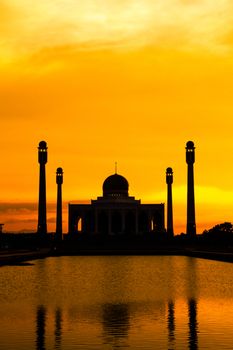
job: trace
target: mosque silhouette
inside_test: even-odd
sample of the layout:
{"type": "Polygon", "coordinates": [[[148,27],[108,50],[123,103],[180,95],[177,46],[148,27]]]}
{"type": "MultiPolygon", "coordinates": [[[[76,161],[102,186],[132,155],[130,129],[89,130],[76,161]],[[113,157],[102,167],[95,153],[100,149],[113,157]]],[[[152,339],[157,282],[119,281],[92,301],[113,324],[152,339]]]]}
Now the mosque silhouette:
{"type": "Polygon", "coordinates": [[[79,233],[113,235],[120,235],[124,234],[133,235],[144,234],[152,232],[159,232],[164,231],[164,204],[141,204],[141,201],[129,196],[128,190],[129,186],[128,181],[122,176],[116,173],[107,178],[103,184],[103,196],[91,201],[91,204],[69,204],[69,233],[73,235],[77,232],[79,233]]]}
{"type": "MultiPolygon", "coordinates": [[[[68,213],[68,236],[72,238],[80,236],[141,236],[161,234],[167,237],[174,236],[173,222],[172,186],[173,180],[173,170],[169,167],[166,171],[167,195],[167,227],[165,228],[164,204],[141,204],[141,201],[129,195],[129,184],[126,178],[116,172],[105,179],[102,187],[103,195],[95,200],[91,200],[91,204],[69,204],[68,213]]],[[[195,211],[194,188],[194,171],[193,167],[195,160],[195,149],[193,141],[188,141],[186,145],[187,181],[187,227],[186,232],[188,236],[196,236],[195,211]]],[[[45,238],[47,234],[46,203],[46,171],[45,166],[47,162],[47,142],[41,141],[38,148],[38,160],[40,165],[39,178],[38,229],[37,230],[39,237],[45,238]]],[[[57,202],[56,231],[55,238],[62,241],[62,198],[63,168],[57,168],[56,176],[57,190],[57,202]]]]}

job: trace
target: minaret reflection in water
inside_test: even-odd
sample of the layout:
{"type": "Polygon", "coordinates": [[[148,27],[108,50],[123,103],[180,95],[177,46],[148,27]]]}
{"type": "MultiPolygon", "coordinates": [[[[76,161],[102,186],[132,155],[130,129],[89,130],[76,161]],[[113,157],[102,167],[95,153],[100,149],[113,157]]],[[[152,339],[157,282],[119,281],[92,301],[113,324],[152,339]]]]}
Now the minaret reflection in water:
{"type": "MultiPolygon", "coordinates": [[[[187,334],[187,349],[194,350],[198,350],[198,310],[197,295],[196,266],[196,262],[195,258],[187,258],[186,278],[187,310],[188,336],[187,334]]],[[[175,331],[176,329],[175,324],[176,320],[175,315],[175,303],[172,299],[168,301],[167,316],[168,340],[169,349],[173,349],[177,346],[176,342],[175,331]]]]}
{"type": "Polygon", "coordinates": [[[197,350],[198,348],[198,324],[197,315],[198,317],[197,310],[198,310],[197,303],[197,295],[198,291],[197,278],[197,273],[196,264],[197,262],[195,258],[189,257],[191,258],[187,258],[187,292],[188,320],[189,318],[188,325],[189,332],[188,341],[188,345],[190,350],[197,350]]]}
{"type": "Polygon", "coordinates": [[[171,347],[169,346],[174,346],[175,342],[175,306],[173,301],[169,301],[168,306],[167,324],[168,326],[168,340],[169,348],[171,347]]]}
{"type": "MultiPolygon", "coordinates": [[[[46,331],[47,311],[44,305],[39,305],[36,312],[36,349],[39,350],[46,350],[46,331]]],[[[57,308],[55,312],[55,316],[54,320],[55,326],[54,333],[55,343],[54,348],[58,350],[62,349],[61,345],[62,333],[62,312],[60,308],[57,308]]]]}
{"type": "Polygon", "coordinates": [[[57,308],[55,312],[55,345],[55,349],[59,350],[60,348],[61,350],[61,346],[62,328],[62,312],[60,308],[57,308]]]}
{"type": "Polygon", "coordinates": [[[197,303],[195,299],[190,299],[188,302],[188,306],[189,324],[189,348],[190,350],[194,350],[198,349],[198,330],[197,311],[197,303]]]}
{"type": "Polygon", "coordinates": [[[45,339],[46,321],[46,310],[44,306],[43,305],[39,305],[37,309],[36,320],[36,349],[39,350],[44,350],[46,349],[45,344],[45,339]]]}

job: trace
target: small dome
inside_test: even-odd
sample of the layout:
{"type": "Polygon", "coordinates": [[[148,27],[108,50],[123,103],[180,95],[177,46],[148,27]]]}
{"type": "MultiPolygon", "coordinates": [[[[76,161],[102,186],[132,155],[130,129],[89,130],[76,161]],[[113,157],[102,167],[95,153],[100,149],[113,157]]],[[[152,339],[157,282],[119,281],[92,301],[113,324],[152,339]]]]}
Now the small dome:
{"type": "Polygon", "coordinates": [[[40,141],[39,146],[40,149],[47,149],[47,143],[44,141],[40,141]]]}
{"type": "Polygon", "coordinates": [[[191,149],[195,148],[194,147],[194,143],[192,141],[188,141],[186,144],[186,148],[191,149]]]}
{"type": "Polygon", "coordinates": [[[128,197],[128,191],[129,185],[127,180],[122,176],[118,174],[113,174],[115,175],[112,175],[107,178],[106,179],[103,184],[103,196],[106,197],[128,197]]]}
{"type": "Polygon", "coordinates": [[[172,174],[173,172],[172,168],[170,167],[169,166],[166,170],[166,172],[172,174]]]}
{"type": "Polygon", "coordinates": [[[63,169],[60,167],[57,168],[57,173],[59,174],[63,174],[63,169]]]}

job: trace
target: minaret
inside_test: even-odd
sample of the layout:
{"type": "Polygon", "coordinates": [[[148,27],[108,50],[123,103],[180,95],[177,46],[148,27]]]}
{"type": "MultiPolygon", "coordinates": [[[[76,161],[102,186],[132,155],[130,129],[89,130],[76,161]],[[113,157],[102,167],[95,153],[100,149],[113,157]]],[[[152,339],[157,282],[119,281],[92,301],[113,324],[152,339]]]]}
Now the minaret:
{"type": "Polygon", "coordinates": [[[173,226],[173,215],[172,196],[172,191],[173,175],[173,171],[170,167],[166,169],[166,174],[167,192],[167,233],[169,237],[172,237],[174,235],[173,226]]]}
{"type": "Polygon", "coordinates": [[[188,141],[186,145],[186,162],[188,165],[188,178],[187,199],[187,226],[186,233],[190,236],[195,236],[196,234],[195,212],[195,208],[194,189],[194,176],[193,165],[195,161],[195,149],[194,144],[192,141],[188,141]]]}
{"type": "Polygon", "coordinates": [[[56,227],[56,239],[61,240],[62,240],[62,193],[63,175],[63,169],[59,167],[60,168],[57,168],[56,176],[57,190],[57,210],[56,227]]]}
{"type": "Polygon", "coordinates": [[[38,151],[38,159],[40,166],[39,188],[39,197],[38,218],[38,229],[37,231],[40,236],[44,236],[47,232],[46,210],[46,182],[45,169],[45,165],[47,162],[47,145],[45,141],[41,141],[39,144],[38,151]]]}

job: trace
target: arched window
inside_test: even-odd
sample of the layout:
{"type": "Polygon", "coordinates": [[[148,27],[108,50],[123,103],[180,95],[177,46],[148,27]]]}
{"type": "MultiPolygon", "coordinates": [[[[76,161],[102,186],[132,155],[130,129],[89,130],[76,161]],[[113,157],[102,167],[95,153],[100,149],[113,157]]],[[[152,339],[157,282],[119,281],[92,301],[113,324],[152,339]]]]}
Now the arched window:
{"type": "Polygon", "coordinates": [[[152,218],[150,222],[150,231],[154,231],[154,218],[152,218]]]}
{"type": "Polygon", "coordinates": [[[78,219],[77,226],[77,230],[78,232],[82,232],[83,230],[83,222],[82,217],[79,217],[78,219]]]}

